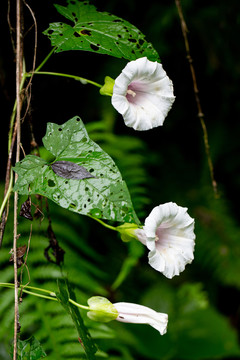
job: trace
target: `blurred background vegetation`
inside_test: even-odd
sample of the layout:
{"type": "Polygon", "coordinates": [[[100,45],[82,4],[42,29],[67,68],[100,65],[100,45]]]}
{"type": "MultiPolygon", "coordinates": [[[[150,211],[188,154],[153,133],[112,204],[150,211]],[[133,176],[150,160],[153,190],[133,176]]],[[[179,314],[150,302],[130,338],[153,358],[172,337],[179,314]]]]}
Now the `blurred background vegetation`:
{"type": "MultiPolygon", "coordinates": [[[[224,1],[182,0],[182,5],[189,32],[189,38],[208,134],[215,175],[218,184],[219,198],[214,197],[204,148],[203,135],[197,113],[189,67],[187,60],[178,16],[174,1],[159,0],[140,3],[136,0],[91,1],[102,11],[108,11],[129,21],[140,29],[158,52],[164,67],[174,84],[176,100],[163,126],[147,132],[137,132],[125,126],[121,116],[111,107],[110,98],[100,97],[96,88],[63,78],[34,76],[30,111],[23,125],[22,142],[26,153],[30,152],[30,123],[40,147],[45,132],[47,122],[63,123],[78,114],[87,126],[90,137],[113,157],[128,185],[137,214],[142,222],[154,206],[170,201],[189,208],[190,215],[196,219],[196,238],[195,261],[179,276],[170,281],[147,265],[147,255],[138,244],[124,244],[115,234],[86,218],[66,211],[51,203],[49,205],[52,227],[59,243],[66,253],[62,269],[44,258],[44,250],[50,241],[47,237],[48,218],[43,200],[44,221],[34,220],[28,263],[32,285],[55,290],[57,278],[64,273],[75,287],[79,302],[84,302],[89,297],[95,295],[107,296],[113,302],[122,301],[139,303],[169,314],[168,333],[162,337],[152,328],[142,325],[121,324],[116,322],[105,325],[85,321],[103,354],[108,352],[110,360],[225,359],[240,359],[239,335],[240,325],[239,311],[240,297],[240,213],[237,208],[240,180],[239,124],[240,105],[238,91],[240,76],[239,49],[240,5],[239,0],[224,1]],[[123,282],[117,277],[123,265],[129,274],[123,282]]],[[[78,359],[81,349],[70,319],[53,303],[25,295],[20,308],[21,335],[23,339],[33,334],[42,344],[50,359],[78,359]]],[[[1,29],[0,55],[1,153],[1,179],[3,185],[6,165],[8,125],[15,97],[15,65],[7,21],[7,1],[0,3],[1,29]]],[[[74,74],[102,83],[106,75],[116,77],[127,62],[106,56],[75,51],[53,55],[43,70],[74,74]]],[[[51,49],[49,40],[42,33],[50,23],[63,20],[53,6],[54,1],[29,1],[38,22],[37,65],[41,62],[51,49]]],[[[11,290],[0,289],[0,359],[6,359],[13,334],[13,295],[11,290]]],[[[1,282],[12,282],[13,272],[9,259],[12,240],[12,217],[11,210],[0,256],[1,282]]],[[[25,8],[25,54],[27,70],[32,66],[34,35],[30,13],[25,8]]],[[[21,234],[19,245],[27,244],[30,228],[29,221],[20,219],[19,230],[21,234]]],[[[14,28],[14,3],[11,2],[10,19],[14,28]]],[[[64,1],[55,2],[65,5],[64,1]]]]}

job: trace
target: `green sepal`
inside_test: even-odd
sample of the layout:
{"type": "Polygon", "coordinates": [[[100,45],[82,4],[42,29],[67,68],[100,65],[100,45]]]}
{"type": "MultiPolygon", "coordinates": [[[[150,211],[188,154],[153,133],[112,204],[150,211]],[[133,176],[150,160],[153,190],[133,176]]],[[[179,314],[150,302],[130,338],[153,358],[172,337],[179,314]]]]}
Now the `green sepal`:
{"type": "Polygon", "coordinates": [[[139,226],[136,224],[124,223],[116,228],[117,230],[120,234],[122,241],[127,242],[134,240],[138,240],[138,238],[136,234],[135,233],[138,228],[139,230],[139,226]]]}
{"type": "Polygon", "coordinates": [[[107,298],[99,296],[95,296],[88,299],[88,304],[90,308],[90,310],[87,314],[88,317],[92,320],[100,322],[108,322],[114,320],[118,317],[118,312],[116,308],[114,306],[107,298]]]}
{"type": "Polygon", "coordinates": [[[103,86],[101,87],[99,91],[101,95],[112,96],[113,94],[113,89],[115,81],[115,80],[108,76],[106,76],[104,80],[105,80],[105,82],[103,86]]]}

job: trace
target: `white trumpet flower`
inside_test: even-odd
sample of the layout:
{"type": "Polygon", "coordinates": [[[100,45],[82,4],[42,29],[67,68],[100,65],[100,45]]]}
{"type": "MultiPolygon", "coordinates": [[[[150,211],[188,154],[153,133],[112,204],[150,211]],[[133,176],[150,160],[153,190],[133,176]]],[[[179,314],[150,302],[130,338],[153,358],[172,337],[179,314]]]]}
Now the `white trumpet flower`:
{"type": "Polygon", "coordinates": [[[157,312],[150,308],[138,304],[122,302],[112,304],[116,308],[118,312],[118,316],[116,319],[117,321],[128,323],[147,324],[159,331],[162,336],[167,332],[168,315],[164,313],[157,312]]]}
{"type": "Polygon", "coordinates": [[[175,99],[173,92],[173,86],[172,82],[166,74],[160,63],[150,61],[145,57],[143,57],[128,63],[119,76],[116,78],[113,89],[112,102],[113,107],[122,115],[126,125],[135,129],[136,130],[148,130],[162,125],[175,99]]]}
{"type": "Polygon", "coordinates": [[[173,276],[178,275],[185,269],[186,264],[191,263],[194,258],[193,252],[194,252],[195,241],[194,226],[194,219],[190,217],[187,211],[189,209],[181,207],[174,203],[170,202],[154,208],[146,219],[143,229],[136,229],[135,234],[138,238],[150,251],[148,255],[149,259],[149,264],[158,271],[163,273],[166,277],[171,279],[173,276]]]}
{"type": "Polygon", "coordinates": [[[161,335],[165,334],[167,330],[168,316],[167,314],[157,312],[148,307],[137,304],[132,303],[122,302],[112,304],[107,298],[99,296],[94,296],[88,299],[89,311],[87,314],[90,319],[97,321],[104,322],[108,322],[113,320],[117,320],[121,322],[130,323],[143,324],[147,324],[153,327],[160,332],[161,335]]]}

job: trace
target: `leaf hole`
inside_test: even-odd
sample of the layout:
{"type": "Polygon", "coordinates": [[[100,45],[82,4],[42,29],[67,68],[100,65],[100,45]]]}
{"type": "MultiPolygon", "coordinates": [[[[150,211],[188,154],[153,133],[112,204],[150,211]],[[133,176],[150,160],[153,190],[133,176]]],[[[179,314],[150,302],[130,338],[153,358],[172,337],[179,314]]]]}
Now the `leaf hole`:
{"type": "Polygon", "coordinates": [[[99,50],[99,46],[93,45],[95,44],[90,44],[91,49],[94,51],[98,51],[99,50]]]}
{"type": "Polygon", "coordinates": [[[58,128],[58,131],[62,131],[62,128],[58,128]]]}
{"type": "Polygon", "coordinates": [[[81,35],[76,32],[75,31],[73,35],[78,38],[79,37],[81,37],[81,35]]]}
{"type": "Polygon", "coordinates": [[[54,187],[56,185],[54,181],[50,179],[48,181],[48,186],[50,187],[54,187]]]}

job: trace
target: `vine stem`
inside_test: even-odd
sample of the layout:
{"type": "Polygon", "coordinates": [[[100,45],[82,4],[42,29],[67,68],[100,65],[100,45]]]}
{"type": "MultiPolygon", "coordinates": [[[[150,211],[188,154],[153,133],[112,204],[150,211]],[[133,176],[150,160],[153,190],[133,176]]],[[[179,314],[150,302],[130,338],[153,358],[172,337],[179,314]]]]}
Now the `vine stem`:
{"type": "MultiPolygon", "coordinates": [[[[21,109],[21,98],[20,89],[22,77],[23,67],[23,49],[22,26],[22,4],[21,0],[17,0],[16,3],[16,128],[17,132],[16,157],[16,162],[20,161],[20,149],[21,135],[20,131],[21,109]]],[[[18,234],[17,223],[18,201],[18,194],[16,191],[14,194],[14,221],[13,242],[14,264],[14,295],[15,299],[14,314],[14,330],[13,353],[13,360],[17,360],[17,336],[19,328],[19,318],[18,295],[18,280],[17,257],[17,244],[18,234]]],[[[15,174],[15,183],[17,180],[17,174],[15,174]]]]}
{"type": "Polygon", "coordinates": [[[111,230],[119,232],[119,230],[117,228],[110,225],[106,223],[101,220],[90,215],[86,215],[95,220],[105,227],[111,230]]]}
{"type": "Polygon", "coordinates": [[[25,75],[28,77],[32,76],[32,74],[37,75],[37,74],[42,75],[58,76],[61,77],[71,78],[75,80],[79,81],[83,84],[84,84],[88,83],[100,88],[102,87],[102,85],[95,82],[91,80],[81,77],[74,75],[67,74],[63,73],[50,72],[44,71],[39,71],[37,70],[33,73],[29,73],[25,75]]]}
{"type": "MultiPolygon", "coordinates": [[[[56,294],[52,291],[51,291],[44,289],[39,288],[26,285],[20,285],[18,289],[19,292],[20,290],[23,292],[34,296],[43,298],[49,300],[58,301],[57,297],[56,299],[56,294]],[[44,295],[31,291],[25,289],[35,290],[39,292],[47,293],[49,295],[44,295]]],[[[69,298],[68,301],[74,305],[82,309],[86,310],[90,310],[90,308],[91,307],[80,304],[73,300],[69,298]]],[[[0,287],[3,287],[14,288],[14,284],[10,283],[0,283],[0,287]]]]}
{"type": "Polygon", "coordinates": [[[181,4],[181,0],[175,0],[175,2],[180,20],[182,32],[184,40],[187,57],[189,64],[193,83],[193,87],[195,99],[198,111],[198,117],[200,121],[203,133],[203,137],[204,141],[205,151],[207,158],[213,190],[216,198],[218,197],[217,183],[214,176],[214,170],[212,161],[210,153],[210,148],[208,139],[208,135],[207,128],[205,122],[199,95],[199,91],[198,89],[195,70],[193,65],[193,61],[190,53],[190,49],[187,32],[188,32],[187,26],[184,18],[181,4]]]}

